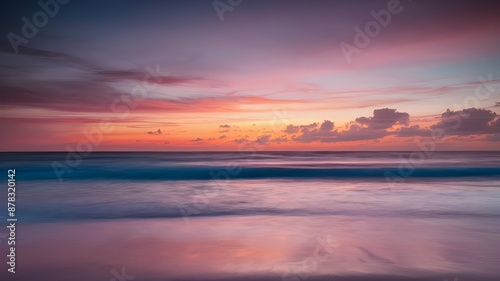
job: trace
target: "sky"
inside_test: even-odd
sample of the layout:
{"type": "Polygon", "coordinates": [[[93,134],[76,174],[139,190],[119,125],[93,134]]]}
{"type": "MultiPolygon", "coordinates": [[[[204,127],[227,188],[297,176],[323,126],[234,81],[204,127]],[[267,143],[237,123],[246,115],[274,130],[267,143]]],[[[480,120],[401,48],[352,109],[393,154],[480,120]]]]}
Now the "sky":
{"type": "Polygon", "coordinates": [[[265,0],[93,1],[61,0],[21,1],[8,0],[1,3],[0,80],[0,151],[169,151],[380,150],[419,150],[424,143],[439,150],[498,150],[500,142],[500,7],[499,1],[467,1],[383,0],[377,1],[265,0]]]}

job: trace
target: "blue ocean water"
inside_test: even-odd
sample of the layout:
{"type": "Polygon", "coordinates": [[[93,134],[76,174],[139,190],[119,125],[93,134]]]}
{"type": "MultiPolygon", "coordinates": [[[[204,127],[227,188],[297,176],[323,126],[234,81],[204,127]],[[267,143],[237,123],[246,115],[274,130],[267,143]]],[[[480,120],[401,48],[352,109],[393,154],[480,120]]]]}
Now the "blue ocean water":
{"type": "Polygon", "coordinates": [[[2,153],[0,166],[3,170],[15,168],[18,185],[18,195],[24,207],[19,209],[19,216],[28,221],[45,221],[91,219],[134,218],[151,218],[193,216],[250,215],[266,214],[277,215],[327,215],[331,214],[383,216],[500,216],[498,190],[500,178],[500,152],[436,152],[422,159],[412,160],[408,152],[276,152],[252,154],[248,153],[209,152],[185,153],[120,153],[92,153],[80,161],[66,162],[67,153],[2,153]],[[362,202],[366,198],[372,198],[366,202],[362,202]]]}
{"type": "Polygon", "coordinates": [[[198,180],[237,179],[294,178],[370,178],[387,177],[387,173],[400,177],[417,177],[448,178],[470,176],[500,176],[500,154],[496,152],[435,152],[431,154],[400,152],[272,152],[268,153],[204,152],[182,153],[132,152],[104,153],[95,153],[76,159],[67,153],[0,153],[3,168],[18,166],[20,170],[19,177],[23,180],[51,180],[55,179],[72,180],[198,180]]]}

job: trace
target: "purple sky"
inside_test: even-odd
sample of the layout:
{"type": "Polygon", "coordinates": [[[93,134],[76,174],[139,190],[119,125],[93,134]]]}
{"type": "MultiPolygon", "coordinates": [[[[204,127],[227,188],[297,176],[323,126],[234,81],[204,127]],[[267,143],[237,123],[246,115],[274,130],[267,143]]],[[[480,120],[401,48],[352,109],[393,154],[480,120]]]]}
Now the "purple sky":
{"type": "Polygon", "coordinates": [[[440,149],[497,149],[500,138],[499,103],[500,55],[500,5],[495,1],[249,1],[185,1],[77,1],[49,6],[47,20],[33,31],[25,27],[24,17],[33,25],[33,15],[46,13],[36,1],[6,1],[2,2],[0,69],[0,125],[5,133],[0,142],[2,151],[61,150],[88,138],[84,132],[97,133],[103,137],[94,150],[237,150],[240,143],[257,143],[270,150],[375,150],[414,149],[416,141],[440,142],[440,149]],[[110,122],[114,128],[107,130],[101,126],[101,122],[110,122]],[[432,135],[437,131],[445,133],[437,140],[432,135]],[[148,78],[153,69],[157,74],[148,78]]]}

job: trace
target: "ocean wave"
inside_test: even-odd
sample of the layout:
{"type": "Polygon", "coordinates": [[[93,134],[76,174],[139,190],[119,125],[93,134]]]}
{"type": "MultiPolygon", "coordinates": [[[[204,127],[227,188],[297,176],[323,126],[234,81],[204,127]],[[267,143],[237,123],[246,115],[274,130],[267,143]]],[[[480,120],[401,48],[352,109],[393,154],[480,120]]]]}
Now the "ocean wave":
{"type": "Polygon", "coordinates": [[[402,178],[446,178],[469,177],[500,177],[500,167],[433,167],[404,169],[395,167],[379,168],[314,168],[308,167],[304,168],[292,167],[230,167],[206,166],[160,167],[156,166],[124,167],[112,167],[104,165],[100,166],[82,167],[64,171],[56,171],[52,168],[42,167],[19,167],[17,175],[18,180],[58,180],[57,172],[63,180],[90,180],[94,179],[103,180],[209,180],[265,179],[272,178],[292,179],[297,178],[303,179],[314,178],[389,178],[396,181],[402,178]]]}
{"type": "Polygon", "coordinates": [[[46,211],[41,214],[39,212],[20,216],[23,221],[32,222],[41,221],[45,222],[54,221],[97,220],[138,219],[163,219],[217,217],[240,216],[279,216],[284,217],[332,216],[359,217],[414,218],[475,218],[496,219],[500,218],[500,215],[496,213],[483,213],[452,210],[380,210],[332,210],[288,209],[256,208],[240,209],[230,209],[232,210],[214,208],[204,209],[200,211],[195,209],[190,205],[184,205],[174,208],[170,207],[166,208],[157,208],[146,210],[123,210],[105,209],[98,211],[94,210],[85,212],[78,212],[67,208],[64,212],[51,211],[46,211]]]}

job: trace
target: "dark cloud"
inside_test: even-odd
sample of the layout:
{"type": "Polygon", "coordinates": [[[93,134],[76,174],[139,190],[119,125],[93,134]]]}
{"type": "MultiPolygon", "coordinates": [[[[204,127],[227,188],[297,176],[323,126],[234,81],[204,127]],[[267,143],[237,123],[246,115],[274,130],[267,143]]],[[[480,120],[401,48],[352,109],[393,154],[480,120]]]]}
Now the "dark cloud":
{"type": "MultiPolygon", "coordinates": [[[[374,110],[372,117],[360,117],[347,124],[348,129],[344,131],[340,132],[334,129],[334,122],[326,120],[318,127],[318,123],[314,123],[307,125],[296,126],[290,125],[283,131],[288,134],[299,134],[292,137],[292,140],[305,143],[314,142],[339,142],[346,141],[373,140],[387,136],[394,133],[387,130],[391,128],[395,125],[409,125],[410,114],[403,112],[399,112],[395,109],[384,108],[374,110]]],[[[415,131],[418,127],[404,128],[401,134],[419,133],[423,134],[423,131],[415,131]]]]}
{"type": "MultiPolygon", "coordinates": [[[[145,77],[151,77],[146,68],[142,68],[122,70],[106,68],[92,61],[79,58],[62,53],[30,48],[20,46],[21,51],[13,60],[12,55],[0,51],[0,58],[3,64],[0,68],[0,107],[25,107],[42,108],[72,112],[113,112],[112,104],[123,101],[116,107],[120,107],[119,113],[123,113],[125,105],[130,109],[143,111],[173,109],[177,107],[180,110],[187,108],[184,100],[162,100],[148,103],[147,96],[144,102],[134,101],[126,104],[121,97],[129,94],[133,88],[123,92],[114,87],[113,83],[133,80],[138,86],[142,86],[145,77]],[[34,73],[48,73],[42,77],[34,73]]],[[[204,79],[196,78],[165,75],[160,68],[156,75],[146,81],[150,84],[175,85],[194,83],[192,82],[204,79]]],[[[197,104],[205,102],[191,99],[189,104],[197,104]]],[[[129,96],[128,100],[135,100],[129,96]]],[[[146,94],[150,93],[146,89],[146,94]]]]}
{"type": "Polygon", "coordinates": [[[290,134],[294,134],[299,132],[300,128],[299,126],[289,125],[288,125],[284,131],[285,133],[290,134]]]}
{"type": "Polygon", "coordinates": [[[197,139],[193,139],[190,141],[195,142],[200,142],[204,140],[201,138],[195,138],[197,139]]]}
{"type": "Polygon", "coordinates": [[[156,130],[158,131],[149,131],[148,134],[153,135],[161,135],[163,134],[161,130],[161,129],[156,130]]]}
{"type": "Polygon", "coordinates": [[[264,145],[264,144],[268,144],[271,140],[271,135],[265,135],[258,137],[254,142],[254,143],[264,145]]]}
{"type": "Polygon", "coordinates": [[[441,115],[440,120],[437,124],[431,126],[432,129],[440,129],[449,135],[460,135],[483,134],[489,134],[499,132],[498,120],[491,122],[496,119],[497,115],[496,113],[490,110],[482,109],[470,108],[458,111],[450,111],[449,109],[441,115]]]}
{"type": "Polygon", "coordinates": [[[305,125],[296,126],[292,125],[288,125],[284,131],[285,133],[289,134],[293,134],[297,133],[302,130],[307,130],[315,128],[318,126],[318,123],[311,123],[313,124],[305,125]]]}
{"type": "Polygon", "coordinates": [[[248,134],[241,138],[232,140],[231,142],[237,143],[239,144],[243,143],[259,145],[267,145],[272,143],[276,143],[278,144],[280,143],[289,141],[286,135],[272,139],[272,135],[268,134],[266,135],[262,135],[253,140],[249,138],[248,134]]]}
{"type": "Polygon", "coordinates": [[[375,109],[372,117],[360,117],[346,124],[347,129],[340,132],[334,129],[334,123],[326,119],[318,128],[318,123],[298,126],[290,125],[284,130],[285,133],[293,135],[292,140],[305,143],[314,142],[335,142],[369,140],[377,140],[392,135],[399,137],[428,137],[432,135],[432,130],[436,129],[440,129],[444,131],[446,135],[466,135],[483,134],[492,135],[485,138],[487,140],[496,141],[500,132],[500,119],[495,112],[490,110],[471,108],[458,111],[448,111],[442,114],[439,121],[428,128],[422,128],[418,125],[409,125],[410,114],[403,112],[399,112],[395,109],[383,108],[385,109],[375,109]],[[389,130],[396,125],[403,125],[395,130],[389,130]]]}
{"type": "MultiPolygon", "coordinates": [[[[68,55],[64,53],[32,48],[20,45],[19,47],[19,52],[18,56],[22,56],[31,57],[41,58],[45,60],[50,59],[56,59],[53,61],[61,62],[65,62],[69,64],[76,65],[80,67],[88,68],[90,69],[95,67],[95,65],[86,60],[78,58],[74,56],[68,55]]],[[[0,50],[5,53],[11,53],[12,49],[8,46],[2,45],[0,50]]]]}
{"type": "Polygon", "coordinates": [[[431,136],[432,132],[431,130],[427,129],[423,129],[418,125],[413,125],[411,126],[398,128],[400,129],[397,131],[396,136],[401,137],[417,137],[415,136],[426,137],[431,136]]]}
{"type": "Polygon", "coordinates": [[[218,139],[223,139],[228,137],[226,135],[222,135],[218,137],[220,138],[218,139]]]}
{"type": "Polygon", "coordinates": [[[408,125],[410,115],[407,113],[398,112],[396,109],[382,108],[384,109],[376,109],[373,113],[373,117],[362,117],[356,118],[356,122],[360,124],[365,125],[370,129],[375,129],[375,130],[392,128],[391,127],[396,124],[403,125],[408,125]]]}
{"type": "Polygon", "coordinates": [[[278,138],[273,139],[273,143],[274,142],[278,144],[282,143],[283,142],[288,142],[289,140],[286,135],[282,135],[281,137],[276,137],[278,138]]]}
{"type": "Polygon", "coordinates": [[[385,137],[390,134],[385,130],[376,130],[365,127],[358,124],[354,124],[349,127],[349,129],[338,134],[338,135],[335,139],[331,140],[335,142],[352,141],[369,140],[373,140],[385,137]]]}
{"type": "Polygon", "coordinates": [[[321,125],[319,129],[319,131],[328,131],[326,132],[332,131],[334,127],[334,123],[328,120],[325,120],[321,125]]]}
{"type": "Polygon", "coordinates": [[[300,142],[306,143],[318,141],[321,142],[331,142],[335,140],[339,133],[334,128],[334,123],[328,120],[325,120],[318,129],[317,127],[317,123],[312,124],[304,126],[299,126],[301,130],[301,135],[291,138],[294,140],[300,142]]]}
{"type": "Polygon", "coordinates": [[[231,141],[238,144],[244,143],[251,142],[246,138],[241,138],[239,139],[235,139],[231,141]]]}
{"type": "Polygon", "coordinates": [[[227,124],[223,124],[225,125],[220,125],[219,128],[230,128],[231,126],[227,124]]]}

